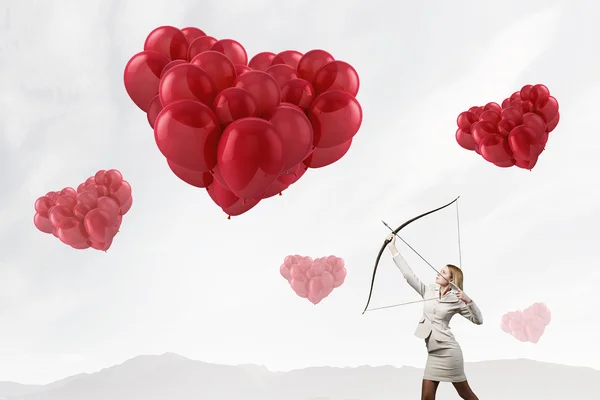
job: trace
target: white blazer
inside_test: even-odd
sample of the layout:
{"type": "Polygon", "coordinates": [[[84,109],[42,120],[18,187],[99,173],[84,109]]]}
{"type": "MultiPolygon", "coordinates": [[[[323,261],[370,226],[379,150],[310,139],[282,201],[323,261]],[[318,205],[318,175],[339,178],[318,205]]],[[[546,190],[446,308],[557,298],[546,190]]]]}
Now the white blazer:
{"type": "Polygon", "coordinates": [[[438,341],[456,341],[450,329],[449,324],[452,317],[458,313],[475,324],[480,325],[483,323],[483,318],[480,310],[473,300],[469,305],[457,298],[456,293],[452,290],[448,291],[445,295],[440,297],[440,286],[436,284],[426,285],[417,277],[399,253],[392,257],[395,263],[402,273],[409,285],[424,299],[438,299],[424,302],[423,314],[414,333],[419,338],[424,339],[428,338],[430,334],[438,341]]]}

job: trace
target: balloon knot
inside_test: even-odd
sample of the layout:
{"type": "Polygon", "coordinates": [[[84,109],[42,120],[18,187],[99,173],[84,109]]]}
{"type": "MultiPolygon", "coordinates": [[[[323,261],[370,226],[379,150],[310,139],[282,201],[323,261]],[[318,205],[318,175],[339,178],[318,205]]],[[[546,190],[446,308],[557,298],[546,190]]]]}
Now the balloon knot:
{"type": "Polygon", "coordinates": [[[231,219],[231,215],[230,217],[229,214],[227,219],[230,220],[231,219]]]}
{"type": "Polygon", "coordinates": [[[282,193],[280,191],[279,196],[282,196],[282,193]]]}

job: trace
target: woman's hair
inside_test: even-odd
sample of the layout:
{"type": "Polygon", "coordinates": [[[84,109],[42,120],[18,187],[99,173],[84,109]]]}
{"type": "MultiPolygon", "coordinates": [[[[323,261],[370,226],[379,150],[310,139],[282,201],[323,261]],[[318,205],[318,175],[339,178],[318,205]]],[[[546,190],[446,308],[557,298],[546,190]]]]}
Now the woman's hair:
{"type": "Polygon", "coordinates": [[[462,270],[458,267],[454,265],[450,264],[445,265],[449,270],[452,282],[455,285],[462,291],[463,290],[463,274],[462,270]]]}

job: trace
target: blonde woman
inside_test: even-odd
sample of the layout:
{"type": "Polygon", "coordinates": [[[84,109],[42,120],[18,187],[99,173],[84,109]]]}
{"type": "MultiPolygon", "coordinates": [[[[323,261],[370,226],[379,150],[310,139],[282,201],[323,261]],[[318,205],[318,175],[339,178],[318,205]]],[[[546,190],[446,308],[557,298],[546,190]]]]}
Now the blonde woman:
{"type": "Polygon", "coordinates": [[[387,237],[389,241],[388,247],[392,254],[394,262],[400,270],[410,286],[425,300],[424,304],[423,315],[419,322],[414,335],[425,340],[428,356],[422,383],[422,400],[434,400],[440,382],[452,382],[460,397],[466,400],[478,400],[469,385],[464,372],[464,362],[461,348],[450,330],[449,323],[452,317],[458,313],[475,324],[480,325],[484,322],[481,312],[475,303],[463,291],[463,274],[460,268],[453,265],[446,265],[440,272],[435,280],[435,284],[426,285],[416,276],[398,251],[395,245],[395,235],[391,234],[387,237]]]}

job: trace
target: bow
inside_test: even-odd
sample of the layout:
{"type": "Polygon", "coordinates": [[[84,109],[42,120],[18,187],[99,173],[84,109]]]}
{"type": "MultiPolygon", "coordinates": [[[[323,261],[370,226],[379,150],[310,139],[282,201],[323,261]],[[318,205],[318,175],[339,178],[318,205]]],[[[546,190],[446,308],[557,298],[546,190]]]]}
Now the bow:
{"type": "MultiPolygon", "coordinates": [[[[365,307],[362,313],[363,315],[367,310],[372,296],[374,283],[379,262],[382,255],[384,251],[390,240],[386,239],[381,247],[376,259],[373,271],[369,294],[367,302],[365,307]]],[[[401,225],[392,232],[395,235],[411,223],[416,221],[421,218],[433,213],[441,210],[451,205],[457,201],[460,196],[457,197],[457,198],[450,202],[442,206],[412,218],[401,225]]]]}

